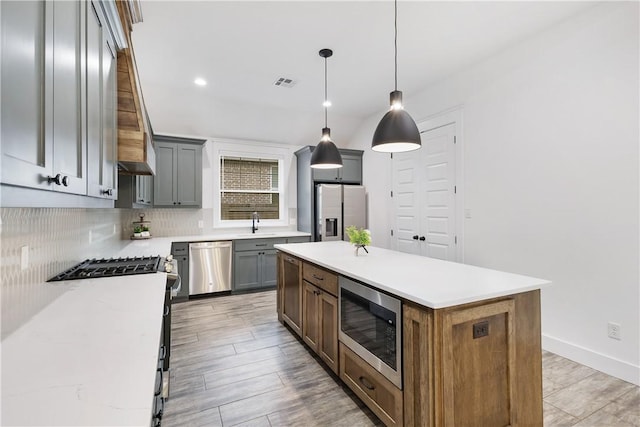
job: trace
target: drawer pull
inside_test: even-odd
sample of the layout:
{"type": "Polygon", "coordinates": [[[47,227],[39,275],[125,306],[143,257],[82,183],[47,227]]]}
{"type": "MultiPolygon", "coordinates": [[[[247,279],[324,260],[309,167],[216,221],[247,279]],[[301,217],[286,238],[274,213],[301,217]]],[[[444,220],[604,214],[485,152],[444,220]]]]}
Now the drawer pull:
{"type": "Polygon", "coordinates": [[[285,260],[290,263],[295,263],[295,260],[293,258],[287,257],[286,256],[285,260]]]}
{"type": "Polygon", "coordinates": [[[267,243],[262,243],[264,244],[255,244],[256,247],[266,247],[267,245],[267,243]]]}
{"type": "Polygon", "coordinates": [[[360,383],[366,388],[369,390],[375,390],[375,386],[363,376],[360,376],[359,379],[360,383]]]}
{"type": "Polygon", "coordinates": [[[315,274],[311,275],[317,280],[323,281],[324,279],[324,277],[320,277],[315,274]]]}

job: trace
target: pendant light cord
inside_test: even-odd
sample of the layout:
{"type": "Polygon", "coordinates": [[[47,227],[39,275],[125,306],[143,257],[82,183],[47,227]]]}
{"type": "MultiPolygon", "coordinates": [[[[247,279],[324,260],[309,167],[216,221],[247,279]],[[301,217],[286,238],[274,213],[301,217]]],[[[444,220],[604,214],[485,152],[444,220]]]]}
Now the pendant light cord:
{"type": "Polygon", "coordinates": [[[325,87],[324,100],[325,123],[325,129],[327,126],[327,115],[328,109],[327,102],[328,98],[327,87],[327,59],[325,56],[324,60],[325,76],[325,87]]]}
{"type": "Polygon", "coordinates": [[[397,32],[398,34],[397,25],[397,0],[395,0],[394,3],[394,67],[395,65],[394,72],[395,79],[394,81],[395,91],[397,91],[397,71],[398,67],[397,62],[398,55],[397,50],[397,32]]]}

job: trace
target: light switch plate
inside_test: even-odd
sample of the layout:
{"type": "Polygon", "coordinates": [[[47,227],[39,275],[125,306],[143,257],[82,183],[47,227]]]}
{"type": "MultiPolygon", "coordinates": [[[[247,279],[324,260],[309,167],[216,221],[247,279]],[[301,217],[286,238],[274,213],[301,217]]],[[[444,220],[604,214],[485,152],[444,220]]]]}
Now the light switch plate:
{"type": "Polygon", "coordinates": [[[29,262],[29,246],[26,245],[21,247],[21,255],[20,260],[21,270],[25,270],[28,268],[29,262]]]}

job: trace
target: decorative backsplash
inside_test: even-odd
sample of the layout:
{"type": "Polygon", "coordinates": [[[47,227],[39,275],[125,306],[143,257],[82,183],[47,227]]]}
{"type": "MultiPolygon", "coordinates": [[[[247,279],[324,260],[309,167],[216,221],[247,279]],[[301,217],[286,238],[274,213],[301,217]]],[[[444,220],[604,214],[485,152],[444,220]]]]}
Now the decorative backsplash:
{"type": "MultiPolygon", "coordinates": [[[[61,294],[60,288],[46,280],[88,258],[112,257],[122,248],[124,241],[128,241],[132,234],[134,221],[139,221],[140,212],[145,214],[145,221],[150,221],[151,236],[160,237],[210,234],[216,232],[213,228],[213,209],[91,209],[49,208],[0,208],[0,231],[1,317],[2,323],[1,334],[2,340],[50,303],[61,294]],[[28,259],[24,270],[21,261],[23,247],[28,259]]],[[[237,232],[228,228],[225,232],[237,232]]],[[[291,214],[295,218],[295,210],[291,214]]]]}
{"type": "Polygon", "coordinates": [[[1,246],[0,253],[2,332],[3,339],[31,317],[60,295],[59,287],[43,283],[56,274],[87,258],[111,256],[121,245],[121,220],[122,212],[116,209],[73,209],[51,208],[0,208],[1,227],[0,232],[1,246]],[[22,269],[21,260],[23,249],[28,259],[26,268],[22,269]]]}

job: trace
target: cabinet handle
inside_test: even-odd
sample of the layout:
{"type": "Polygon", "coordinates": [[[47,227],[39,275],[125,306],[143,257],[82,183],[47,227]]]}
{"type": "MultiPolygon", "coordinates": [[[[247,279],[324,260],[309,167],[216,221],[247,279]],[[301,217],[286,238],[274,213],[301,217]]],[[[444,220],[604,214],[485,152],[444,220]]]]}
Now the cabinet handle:
{"type": "Polygon", "coordinates": [[[57,185],[61,185],[62,183],[62,178],[61,174],[58,174],[54,177],[48,176],[47,179],[48,183],[54,183],[57,185]]]}
{"type": "Polygon", "coordinates": [[[419,240],[421,241],[425,241],[426,240],[425,236],[420,236],[419,240]]]}
{"type": "Polygon", "coordinates": [[[109,196],[112,196],[113,194],[113,189],[109,188],[104,190],[103,189],[102,194],[109,196]]]}
{"type": "Polygon", "coordinates": [[[418,240],[419,236],[417,235],[413,235],[415,236],[412,236],[413,241],[414,240],[418,240]]]}
{"type": "Polygon", "coordinates": [[[265,247],[268,245],[265,243],[261,244],[255,244],[256,247],[265,247]]]}
{"type": "Polygon", "coordinates": [[[164,315],[162,316],[166,316],[168,315],[170,310],[169,306],[165,306],[164,315]]]}
{"type": "Polygon", "coordinates": [[[375,390],[375,386],[363,376],[360,376],[359,378],[359,382],[366,388],[369,390],[375,390]]]}
{"type": "Polygon", "coordinates": [[[295,263],[295,260],[293,258],[287,257],[286,256],[285,260],[290,263],[295,263]]]}
{"type": "Polygon", "coordinates": [[[324,277],[320,277],[315,274],[311,275],[317,280],[323,281],[324,279],[324,277]]]}

